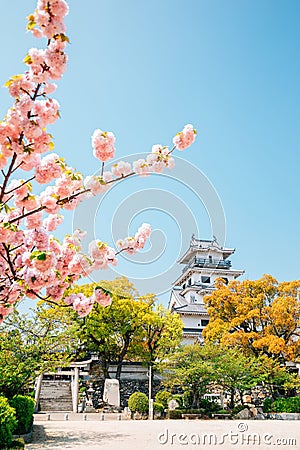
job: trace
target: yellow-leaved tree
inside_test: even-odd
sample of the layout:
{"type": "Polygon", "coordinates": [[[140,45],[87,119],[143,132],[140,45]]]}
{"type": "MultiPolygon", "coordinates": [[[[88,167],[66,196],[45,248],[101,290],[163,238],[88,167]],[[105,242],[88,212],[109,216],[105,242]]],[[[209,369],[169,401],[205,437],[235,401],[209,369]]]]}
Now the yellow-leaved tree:
{"type": "Polygon", "coordinates": [[[279,282],[270,275],[265,275],[259,280],[231,281],[227,286],[222,279],[216,281],[216,290],[210,295],[206,296],[204,300],[210,316],[210,322],[203,332],[206,342],[220,343],[228,346],[237,346],[247,352],[256,355],[263,354],[286,361],[298,361],[300,354],[300,304],[299,300],[300,288],[300,280],[288,282],[279,282]]]}

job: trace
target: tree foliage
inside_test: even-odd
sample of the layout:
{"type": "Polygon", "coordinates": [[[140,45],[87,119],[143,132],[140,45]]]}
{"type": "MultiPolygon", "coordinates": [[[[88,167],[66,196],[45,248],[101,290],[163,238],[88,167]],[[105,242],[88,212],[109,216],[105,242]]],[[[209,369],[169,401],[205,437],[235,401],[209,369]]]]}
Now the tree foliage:
{"type": "Polygon", "coordinates": [[[250,389],[258,384],[267,386],[275,398],[279,391],[288,393],[300,385],[297,377],[290,373],[277,361],[264,355],[255,356],[243,354],[237,347],[231,348],[225,346],[208,344],[204,346],[197,344],[185,346],[172,353],[167,360],[160,364],[160,367],[166,377],[165,384],[168,388],[178,388],[183,389],[186,393],[190,393],[192,397],[192,406],[196,408],[199,407],[200,401],[204,394],[216,388],[229,394],[230,398],[230,407],[234,409],[237,393],[239,396],[239,400],[243,402],[243,392],[250,389]]]}
{"type": "Polygon", "coordinates": [[[163,357],[170,351],[179,345],[183,327],[181,319],[177,315],[173,315],[161,305],[156,307],[154,294],[139,296],[132,283],[124,276],[111,281],[103,281],[86,285],[76,286],[69,290],[67,294],[81,292],[88,295],[98,286],[112,297],[112,303],[105,308],[97,304],[85,319],[77,319],[80,323],[80,337],[85,351],[96,353],[99,357],[100,363],[105,377],[109,377],[108,369],[112,362],[117,364],[116,378],[120,378],[123,360],[137,360],[152,364],[158,359],[163,357]]]}
{"type": "Polygon", "coordinates": [[[241,281],[232,281],[227,285],[220,279],[216,285],[217,289],[210,295],[206,296],[204,300],[210,316],[210,321],[203,334],[207,342],[212,342],[230,346],[237,346],[247,352],[255,355],[264,354],[270,357],[276,357],[285,361],[293,361],[298,360],[300,352],[299,330],[300,324],[300,312],[299,295],[300,281],[284,282],[279,282],[270,275],[264,275],[261,279],[253,281],[249,280],[241,281]]]}
{"type": "Polygon", "coordinates": [[[79,346],[78,325],[74,319],[77,315],[74,311],[67,308],[59,308],[55,309],[41,303],[37,308],[32,317],[27,314],[22,315],[16,311],[7,319],[5,323],[0,329],[0,393],[9,398],[13,397],[14,395],[26,393],[32,390],[36,376],[45,371],[52,371],[69,363],[71,359],[75,356],[79,346]]]}

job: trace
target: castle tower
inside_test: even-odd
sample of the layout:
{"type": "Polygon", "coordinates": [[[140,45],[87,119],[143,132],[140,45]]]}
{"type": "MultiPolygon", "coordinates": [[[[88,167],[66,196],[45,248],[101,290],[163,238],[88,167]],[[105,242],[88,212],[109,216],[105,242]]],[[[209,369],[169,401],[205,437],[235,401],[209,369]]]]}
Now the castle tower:
{"type": "Polygon", "coordinates": [[[232,248],[225,248],[219,245],[216,239],[210,240],[200,240],[192,236],[189,249],[185,253],[178,262],[185,265],[181,274],[174,284],[171,294],[169,305],[170,310],[179,314],[184,324],[182,344],[191,344],[198,340],[202,341],[202,331],[209,321],[209,315],[205,309],[203,300],[204,296],[211,293],[214,289],[214,283],[217,278],[223,278],[226,283],[237,278],[244,273],[244,271],[231,269],[231,261],[227,259],[236,251],[232,248]]]}

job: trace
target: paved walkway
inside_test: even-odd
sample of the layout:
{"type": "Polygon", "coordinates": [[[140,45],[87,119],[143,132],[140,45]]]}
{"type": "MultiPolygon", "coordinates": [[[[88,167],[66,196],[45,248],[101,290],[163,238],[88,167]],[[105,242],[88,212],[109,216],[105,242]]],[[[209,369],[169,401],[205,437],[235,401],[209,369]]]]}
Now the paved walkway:
{"type": "Polygon", "coordinates": [[[26,450],[42,450],[47,449],[68,450],[157,450],[166,448],[171,449],[207,449],[218,448],[222,450],[234,450],[250,449],[254,450],[269,449],[300,449],[300,427],[299,421],[268,421],[194,420],[190,421],[178,420],[160,420],[150,421],[116,420],[111,416],[103,421],[99,421],[99,415],[88,414],[86,422],[81,414],[70,414],[70,421],[65,421],[63,414],[53,414],[50,421],[46,421],[46,416],[40,415],[35,416],[33,439],[32,443],[26,445],[26,450]]]}

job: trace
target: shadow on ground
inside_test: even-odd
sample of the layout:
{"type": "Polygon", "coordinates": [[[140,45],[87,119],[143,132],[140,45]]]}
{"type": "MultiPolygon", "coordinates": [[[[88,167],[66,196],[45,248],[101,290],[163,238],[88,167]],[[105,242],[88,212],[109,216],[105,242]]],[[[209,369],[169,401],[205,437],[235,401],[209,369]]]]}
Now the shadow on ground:
{"type": "Polygon", "coordinates": [[[26,450],[48,449],[71,449],[84,446],[88,449],[89,446],[96,446],[107,448],[108,442],[112,443],[115,440],[126,438],[127,434],[115,433],[108,433],[89,431],[84,431],[80,430],[76,431],[56,429],[48,430],[46,433],[43,425],[33,425],[33,433],[32,442],[26,445],[26,450]]]}

